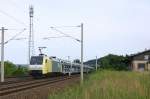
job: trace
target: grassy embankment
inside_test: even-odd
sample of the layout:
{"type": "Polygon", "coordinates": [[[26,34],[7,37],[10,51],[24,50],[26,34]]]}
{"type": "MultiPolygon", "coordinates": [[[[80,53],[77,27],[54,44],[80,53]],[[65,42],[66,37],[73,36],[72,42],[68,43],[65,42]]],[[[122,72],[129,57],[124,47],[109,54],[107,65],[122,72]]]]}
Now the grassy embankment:
{"type": "Polygon", "coordinates": [[[49,97],[49,99],[150,99],[150,73],[146,72],[142,73],[134,72],[130,72],[120,71],[122,72],[116,71],[98,71],[98,72],[91,74],[88,80],[85,81],[83,86],[76,85],[72,87],[64,89],[63,91],[56,93],[51,94],[49,97]]]}

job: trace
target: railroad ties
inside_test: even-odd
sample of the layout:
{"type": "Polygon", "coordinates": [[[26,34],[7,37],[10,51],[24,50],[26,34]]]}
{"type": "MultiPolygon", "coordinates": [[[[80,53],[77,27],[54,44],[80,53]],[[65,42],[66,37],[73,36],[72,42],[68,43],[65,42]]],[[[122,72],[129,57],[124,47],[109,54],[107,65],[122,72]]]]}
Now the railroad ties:
{"type": "Polygon", "coordinates": [[[0,96],[3,96],[19,92],[26,90],[29,90],[33,88],[39,87],[50,84],[57,82],[59,82],[64,81],[68,79],[72,79],[76,77],[79,77],[79,75],[73,75],[71,76],[62,76],[50,78],[37,79],[29,78],[25,80],[11,81],[9,81],[5,83],[1,83],[0,90],[0,96]]]}

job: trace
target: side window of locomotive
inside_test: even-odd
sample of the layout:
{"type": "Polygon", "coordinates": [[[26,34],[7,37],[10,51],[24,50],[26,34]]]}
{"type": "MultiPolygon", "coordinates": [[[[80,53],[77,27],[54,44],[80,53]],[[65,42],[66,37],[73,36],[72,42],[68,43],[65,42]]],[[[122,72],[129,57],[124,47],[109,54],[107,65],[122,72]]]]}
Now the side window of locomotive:
{"type": "Polygon", "coordinates": [[[46,58],[45,63],[47,63],[47,59],[46,58]]]}

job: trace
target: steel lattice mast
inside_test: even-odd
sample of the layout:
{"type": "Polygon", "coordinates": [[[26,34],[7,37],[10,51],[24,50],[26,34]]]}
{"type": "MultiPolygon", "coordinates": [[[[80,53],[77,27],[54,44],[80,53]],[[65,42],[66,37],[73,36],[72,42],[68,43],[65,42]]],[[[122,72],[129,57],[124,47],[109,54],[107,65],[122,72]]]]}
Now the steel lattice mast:
{"type": "Polygon", "coordinates": [[[29,47],[28,45],[29,49],[27,50],[29,50],[28,55],[28,60],[29,58],[28,63],[29,65],[30,63],[30,59],[33,54],[34,56],[34,37],[33,24],[33,16],[34,10],[33,12],[33,7],[32,4],[29,8],[29,13],[30,21],[29,34],[29,47]]]}

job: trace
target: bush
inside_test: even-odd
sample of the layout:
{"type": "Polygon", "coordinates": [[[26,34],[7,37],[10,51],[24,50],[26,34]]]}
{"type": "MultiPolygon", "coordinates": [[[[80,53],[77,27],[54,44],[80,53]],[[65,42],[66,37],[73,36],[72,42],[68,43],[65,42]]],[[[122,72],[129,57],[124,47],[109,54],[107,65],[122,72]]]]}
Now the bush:
{"type": "Polygon", "coordinates": [[[28,70],[27,67],[23,67],[19,66],[13,73],[14,76],[21,76],[27,74],[28,70]]]}
{"type": "Polygon", "coordinates": [[[20,66],[18,67],[14,64],[11,62],[8,61],[4,62],[4,72],[6,77],[15,76],[23,75],[27,73],[28,71],[27,67],[22,67],[20,66]]]}

